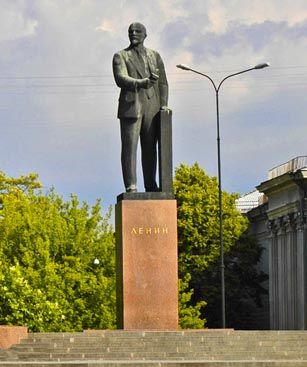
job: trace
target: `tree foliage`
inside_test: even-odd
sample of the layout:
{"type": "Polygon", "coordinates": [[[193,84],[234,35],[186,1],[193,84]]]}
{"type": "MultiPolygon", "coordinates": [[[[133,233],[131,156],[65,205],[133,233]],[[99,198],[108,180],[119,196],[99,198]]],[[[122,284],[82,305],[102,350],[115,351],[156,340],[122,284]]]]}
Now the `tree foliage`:
{"type": "Polygon", "coordinates": [[[109,223],[110,211],[104,216],[101,215],[101,205],[99,199],[92,207],[85,203],[79,203],[77,196],[73,195],[66,202],[52,190],[46,194],[35,190],[41,186],[35,174],[13,179],[0,172],[0,260],[0,324],[27,325],[31,331],[58,331],[81,330],[89,328],[112,328],[115,324],[115,274],[114,237],[113,230],[109,223]],[[99,261],[99,266],[92,263],[96,257],[99,261]]]}
{"type": "MultiPolygon", "coordinates": [[[[113,227],[109,225],[110,211],[102,217],[100,200],[92,206],[80,202],[75,194],[65,201],[53,189],[45,194],[40,190],[41,186],[35,173],[17,178],[10,178],[0,171],[0,324],[27,325],[31,331],[68,331],[95,328],[115,328],[115,256],[113,227]],[[94,259],[99,259],[99,265],[94,265],[94,259]]],[[[219,327],[220,294],[218,200],[218,190],[216,178],[210,177],[195,163],[192,167],[182,165],[175,171],[174,190],[178,205],[179,265],[180,280],[179,285],[180,327],[185,328],[219,327]]],[[[261,283],[266,277],[254,268],[261,255],[261,248],[246,236],[247,220],[235,208],[236,195],[223,192],[223,218],[225,261],[226,296],[232,307],[227,309],[227,317],[233,327],[251,325],[248,314],[261,303],[261,297],[264,292],[261,283]]]]}
{"type": "MultiPolygon", "coordinates": [[[[193,274],[201,273],[220,256],[219,235],[219,224],[218,185],[215,177],[209,177],[196,163],[190,167],[182,164],[176,171],[174,183],[174,190],[177,201],[178,209],[179,265],[179,270],[181,276],[187,272],[193,274]]],[[[224,249],[226,253],[233,246],[240,236],[247,229],[247,219],[242,216],[237,210],[235,206],[235,201],[238,195],[223,192],[222,196],[223,206],[223,235],[224,249]]]]}
{"type": "Polygon", "coordinates": [[[189,283],[191,279],[191,275],[188,273],[186,273],[183,279],[179,279],[179,324],[181,328],[186,329],[199,329],[204,328],[206,322],[207,321],[201,318],[201,312],[202,308],[206,306],[206,301],[199,301],[194,305],[191,304],[191,299],[193,295],[194,291],[193,289],[189,289],[189,283]]]}
{"type": "MultiPolygon", "coordinates": [[[[176,171],[174,183],[174,189],[178,207],[179,268],[179,276],[185,287],[183,293],[189,296],[181,306],[182,312],[186,312],[190,306],[199,312],[191,317],[196,321],[193,327],[200,327],[196,319],[204,319],[209,327],[221,327],[220,315],[221,304],[220,275],[219,210],[218,197],[218,183],[215,177],[209,177],[197,163],[189,167],[182,164],[176,171]],[[206,302],[206,307],[199,302],[206,302]]],[[[239,314],[245,306],[259,304],[263,290],[261,283],[265,278],[264,274],[258,272],[255,267],[260,258],[261,248],[245,234],[248,226],[248,221],[236,208],[235,201],[238,195],[222,192],[223,210],[223,246],[225,254],[225,277],[227,281],[227,300],[233,302],[228,314],[232,319],[232,326],[240,327],[244,324],[238,322],[239,314]],[[237,311],[233,311],[235,306],[237,311]]]]}

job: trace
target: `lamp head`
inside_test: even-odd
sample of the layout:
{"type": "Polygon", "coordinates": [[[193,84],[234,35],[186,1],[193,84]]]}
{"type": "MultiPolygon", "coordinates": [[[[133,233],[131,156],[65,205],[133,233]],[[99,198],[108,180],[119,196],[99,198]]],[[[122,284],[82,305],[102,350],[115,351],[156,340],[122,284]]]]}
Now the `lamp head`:
{"type": "Polygon", "coordinates": [[[190,67],[184,64],[179,64],[177,65],[176,66],[176,67],[181,69],[184,70],[190,71],[192,69],[190,67]]]}
{"type": "Polygon", "coordinates": [[[262,69],[266,67],[269,67],[270,65],[270,63],[268,62],[266,63],[262,63],[258,64],[253,68],[256,69],[262,69]]]}

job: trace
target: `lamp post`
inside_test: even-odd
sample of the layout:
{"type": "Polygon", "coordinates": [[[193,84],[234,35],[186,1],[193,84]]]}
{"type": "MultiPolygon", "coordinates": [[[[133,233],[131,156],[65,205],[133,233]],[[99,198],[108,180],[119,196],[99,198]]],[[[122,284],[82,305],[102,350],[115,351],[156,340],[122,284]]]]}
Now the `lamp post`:
{"type": "Polygon", "coordinates": [[[234,76],[248,72],[254,70],[262,69],[269,66],[269,63],[261,63],[251,68],[238,72],[229,75],[222,79],[220,83],[217,86],[211,77],[203,73],[193,69],[186,65],[182,64],[177,65],[177,67],[183,70],[190,71],[203,76],[210,80],[213,86],[215,91],[216,101],[216,111],[217,133],[217,153],[218,175],[218,191],[219,213],[219,235],[220,257],[221,284],[221,301],[222,323],[222,328],[226,327],[225,299],[225,279],[224,272],[225,268],[224,261],[223,233],[223,219],[222,196],[221,172],[221,168],[220,137],[219,114],[219,91],[224,81],[234,76]]]}

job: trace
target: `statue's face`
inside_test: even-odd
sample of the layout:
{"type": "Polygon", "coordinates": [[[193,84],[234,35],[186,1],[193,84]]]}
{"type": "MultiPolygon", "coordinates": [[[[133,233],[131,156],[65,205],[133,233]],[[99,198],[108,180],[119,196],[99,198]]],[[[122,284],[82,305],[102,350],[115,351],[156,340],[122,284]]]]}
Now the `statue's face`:
{"type": "Polygon", "coordinates": [[[136,46],[143,43],[146,37],[146,30],[144,26],[142,24],[138,23],[134,23],[132,24],[131,24],[128,30],[129,39],[131,44],[134,46],[136,46]]]}

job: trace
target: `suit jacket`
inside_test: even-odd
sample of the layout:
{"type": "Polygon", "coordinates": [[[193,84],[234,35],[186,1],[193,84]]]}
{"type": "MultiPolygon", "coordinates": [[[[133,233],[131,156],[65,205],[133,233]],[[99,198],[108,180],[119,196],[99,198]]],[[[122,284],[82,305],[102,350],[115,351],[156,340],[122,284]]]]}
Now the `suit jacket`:
{"type": "Polygon", "coordinates": [[[156,105],[152,107],[157,107],[157,113],[161,106],[167,106],[168,98],[168,85],[164,65],[159,53],[153,50],[146,48],[144,48],[147,65],[147,71],[141,63],[134,50],[129,45],[129,47],[116,53],[113,58],[113,73],[117,86],[121,88],[118,109],[118,118],[139,118],[140,114],[142,101],[146,98],[151,99],[151,103],[156,105]],[[141,79],[149,77],[151,72],[159,75],[159,80],[154,86],[148,89],[138,88],[136,86],[136,79],[141,79]]]}

